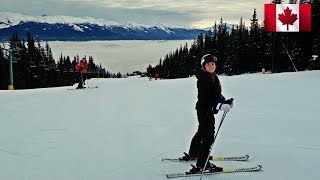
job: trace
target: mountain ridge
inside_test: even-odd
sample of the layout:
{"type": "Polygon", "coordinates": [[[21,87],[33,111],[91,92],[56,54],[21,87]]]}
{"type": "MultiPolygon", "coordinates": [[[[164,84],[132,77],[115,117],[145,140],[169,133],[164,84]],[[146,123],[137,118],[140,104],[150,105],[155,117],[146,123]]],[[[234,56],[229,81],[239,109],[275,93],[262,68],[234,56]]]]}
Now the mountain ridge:
{"type": "Polygon", "coordinates": [[[4,41],[9,39],[13,32],[18,32],[19,37],[25,37],[29,31],[33,37],[43,40],[118,40],[169,40],[190,39],[194,39],[199,33],[208,31],[205,29],[196,28],[184,26],[166,26],[161,24],[153,25],[144,25],[131,22],[125,25],[103,19],[97,19],[89,17],[56,16],[46,16],[48,15],[34,16],[24,15],[16,13],[0,12],[0,40],[4,41]]]}

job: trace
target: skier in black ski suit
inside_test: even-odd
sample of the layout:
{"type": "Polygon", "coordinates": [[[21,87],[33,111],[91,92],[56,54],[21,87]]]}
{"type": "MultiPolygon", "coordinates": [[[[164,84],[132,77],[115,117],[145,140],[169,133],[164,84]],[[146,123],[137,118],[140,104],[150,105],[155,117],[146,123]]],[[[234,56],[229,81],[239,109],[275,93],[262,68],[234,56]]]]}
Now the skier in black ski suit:
{"type": "MultiPolygon", "coordinates": [[[[192,140],[190,145],[189,154],[185,153],[185,156],[181,157],[180,160],[197,160],[196,166],[189,171],[192,173],[202,172],[206,162],[208,156],[210,152],[210,147],[214,141],[215,129],[215,121],[214,114],[217,114],[219,110],[227,112],[232,108],[232,99],[226,100],[221,93],[221,85],[217,75],[215,74],[217,58],[211,54],[206,54],[201,59],[202,70],[198,72],[197,76],[198,100],[196,104],[197,115],[199,124],[198,129],[192,140]]],[[[218,167],[211,163],[209,161],[204,169],[211,171],[222,171],[224,168],[218,167]]]]}

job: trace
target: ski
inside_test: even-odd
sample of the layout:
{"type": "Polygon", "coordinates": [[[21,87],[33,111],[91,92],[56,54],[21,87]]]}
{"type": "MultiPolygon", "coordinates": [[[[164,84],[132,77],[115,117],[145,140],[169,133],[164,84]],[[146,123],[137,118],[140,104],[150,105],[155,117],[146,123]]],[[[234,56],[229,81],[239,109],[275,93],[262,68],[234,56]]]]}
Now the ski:
{"type": "MultiPolygon", "coordinates": [[[[216,157],[210,156],[209,160],[216,161],[247,161],[249,159],[249,155],[245,154],[246,155],[234,156],[214,156],[216,157]]],[[[189,162],[189,161],[181,160],[178,158],[162,158],[162,161],[166,161],[181,162],[189,162]]],[[[189,160],[191,161],[193,160],[189,160]]]]}
{"type": "MultiPolygon", "coordinates": [[[[261,171],[262,169],[262,165],[257,165],[257,166],[245,168],[233,169],[225,169],[221,172],[204,172],[203,175],[213,175],[229,173],[233,173],[248,172],[254,172],[261,171]]],[[[199,173],[194,174],[190,174],[187,172],[185,173],[176,173],[166,174],[166,177],[169,178],[189,177],[197,176],[201,176],[203,174],[199,173]]]]}

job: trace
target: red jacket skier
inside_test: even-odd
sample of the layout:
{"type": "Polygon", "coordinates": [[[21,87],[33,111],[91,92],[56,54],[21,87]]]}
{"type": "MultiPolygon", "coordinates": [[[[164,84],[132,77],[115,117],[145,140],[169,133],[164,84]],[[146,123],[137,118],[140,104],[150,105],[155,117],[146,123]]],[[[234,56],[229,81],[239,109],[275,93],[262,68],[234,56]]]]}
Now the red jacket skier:
{"type": "Polygon", "coordinates": [[[77,88],[84,88],[83,86],[84,82],[86,79],[86,75],[88,67],[87,63],[85,59],[81,59],[79,63],[75,65],[75,69],[79,71],[80,72],[79,75],[79,83],[77,88]]]}

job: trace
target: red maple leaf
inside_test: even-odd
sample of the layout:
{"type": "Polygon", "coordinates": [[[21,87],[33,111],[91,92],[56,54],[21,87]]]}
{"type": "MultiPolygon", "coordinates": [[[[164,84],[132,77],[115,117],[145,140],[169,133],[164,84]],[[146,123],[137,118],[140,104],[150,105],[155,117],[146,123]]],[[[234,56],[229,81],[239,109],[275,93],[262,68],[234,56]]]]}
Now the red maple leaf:
{"type": "Polygon", "coordinates": [[[291,14],[292,10],[291,8],[290,10],[288,6],[284,11],[285,12],[281,14],[277,14],[279,15],[279,18],[278,19],[284,24],[282,25],[287,25],[287,30],[289,30],[289,25],[293,25],[293,24],[298,18],[297,19],[297,14],[291,14]]]}

